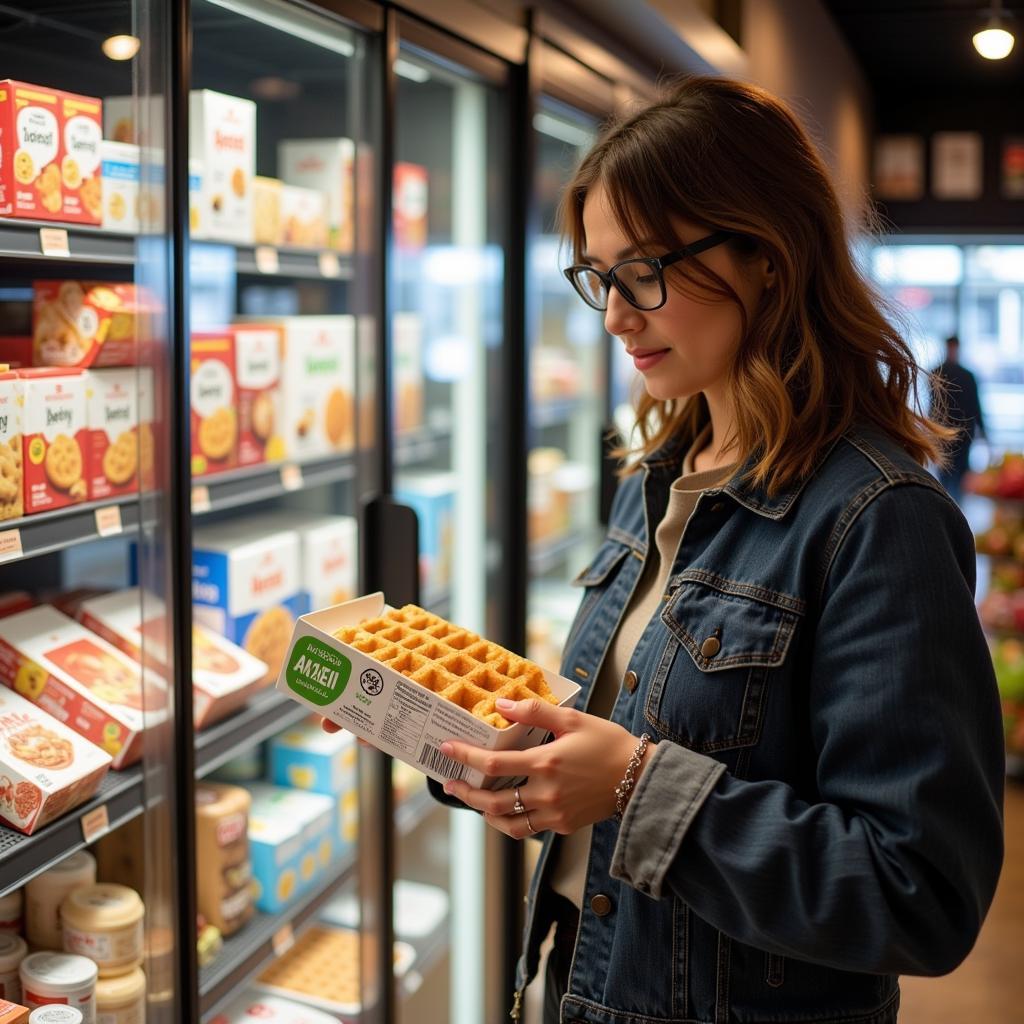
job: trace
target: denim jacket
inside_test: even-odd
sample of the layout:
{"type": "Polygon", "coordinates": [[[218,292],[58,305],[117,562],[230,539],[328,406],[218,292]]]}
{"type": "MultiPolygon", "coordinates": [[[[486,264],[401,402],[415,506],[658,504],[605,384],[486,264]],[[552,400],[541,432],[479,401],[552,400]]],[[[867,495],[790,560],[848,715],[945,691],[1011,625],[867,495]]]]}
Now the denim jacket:
{"type": "MultiPolygon", "coordinates": [[[[595,824],[575,955],[561,1020],[604,1024],[725,1024],[731,1022],[889,1024],[897,1019],[899,973],[933,975],[951,971],[971,949],[992,897],[1002,861],[1003,736],[992,663],[974,606],[975,556],[971,532],[962,514],[938,484],[885,434],[860,426],[835,442],[806,479],[773,496],[741,481],[746,465],[725,486],[703,493],[686,529],[660,605],[632,655],[611,718],[638,736],[646,731],[658,745],[619,823],[612,818],[595,824]]],[[[653,455],[618,488],[605,541],[576,581],[584,593],[565,651],[562,674],[582,684],[582,709],[640,577],[689,439],[681,438],[653,455]]],[[[539,947],[552,919],[548,881],[555,835],[547,833],[527,901],[525,944],[515,979],[520,992],[537,971],[539,947]]]]}

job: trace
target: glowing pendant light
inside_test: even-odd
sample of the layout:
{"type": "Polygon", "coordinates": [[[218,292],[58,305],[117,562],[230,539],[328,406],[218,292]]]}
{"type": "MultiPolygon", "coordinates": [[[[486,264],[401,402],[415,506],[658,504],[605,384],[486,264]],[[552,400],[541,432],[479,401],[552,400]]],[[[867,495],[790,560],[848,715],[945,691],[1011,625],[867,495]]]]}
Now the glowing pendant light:
{"type": "Polygon", "coordinates": [[[973,43],[980,56],[990,60],[999,60],[1007,57],[1012,50],[1015,42],[1014,35],[1003,27],[1003,14],[1001,0],[994,0],[987,27],[973,35],[973,43]]]}

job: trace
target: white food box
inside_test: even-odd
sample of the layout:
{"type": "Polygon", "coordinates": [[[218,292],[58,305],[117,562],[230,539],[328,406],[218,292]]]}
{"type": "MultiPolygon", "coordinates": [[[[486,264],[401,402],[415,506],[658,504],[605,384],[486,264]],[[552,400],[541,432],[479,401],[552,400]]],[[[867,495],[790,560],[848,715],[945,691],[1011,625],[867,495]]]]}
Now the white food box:
{"type": "Polygon", "coordinates": [[[344,252],[352,252],[354,244],[354,142],[346,138],[312,139],[284,140],[278,144],[278,166],[281,177],[285,183],[316,190],[326,196],[326,206],[329,246],[344,252]]]}
{"type": "Polygon", "coordinates": [[[31,834],[66,811],[82,804],[94,794],[111,764],[109,755],[12,690],[0,687],[0,820],[26,834],[31,834]]]}
{"type": "Polygon", "coordinates": [[[224,1010],[213,1017],[208,1024],[338,1024],[337,1017],[294,1000],[267,993],[247,992],[235,998],[224,1010]]]}
{"type": "Polygon", "coordinates": [[[328,227],[325,209],[325,196],[321,191],[287,184],[281,188],[280,200],[282,244],[305,248],[321,249],[326,247],[328,238],[328,227]]]}
{"type": "Polygon", "coordinates": [[[205,238],[250,245],[253,240],[253,179],[255,175],[256,105],[252,101],[208,90],[197,90],[190,93],[190,157],[202,161],[200,217],[205,238]]]}
{"type": "MultiPolygon", "coordinates": [[[[523,750],[540,744],[547,735],[545,730],[516,723],[498,730],[458,706],[334,637],[336,631],[382,615],[387,607],[381,592],[299,617],[289,651],[277,680],[277,688],[288,696],[439,782],[458,777],[476,788],[504,788],[515,783],[517,779],[489,777],[444,757],[439,748],[446,740],[457,740],[494,750],[523,750]]],[[[581,688],[566,678],[542,669],[545,680],[561,706],[572,706],[581,688]]]]}
{"type": "MultiPolygon", "coordinates": [[[[236,645],[196,623],[193,627],[192,648],[193,714],[195,728],[201,729],[223,718],[241,706],[266,678],[268,670],[267,664],[236,645]]],[[[77,617],[82,624],[136,660],[145,660],[159,670],[166,667],[166,612],[161,598],[148,592],[143,597],[137,587],[85,599],[78,607],[77,617]]]]}
{"type": "Polygon", "coordinates": [[[104,140],[100,144],[100,155],[102,194],[102,227],[107,230],[136,234],[140,229],[139,215],[140,161],[139,146],[131,144],[104,140]]]}

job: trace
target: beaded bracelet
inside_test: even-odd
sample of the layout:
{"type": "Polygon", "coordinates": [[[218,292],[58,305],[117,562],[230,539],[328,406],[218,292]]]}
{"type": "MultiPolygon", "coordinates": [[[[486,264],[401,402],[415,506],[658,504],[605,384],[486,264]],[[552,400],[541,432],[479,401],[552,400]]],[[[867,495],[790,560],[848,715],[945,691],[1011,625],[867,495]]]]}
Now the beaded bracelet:
{"type": "Polygon", "coordinates": [[[644,732],[627,765],[624,777],[615,790],[616,800],[616,818],[620,822],[624,815],[629,796],[635,785],[639,769],[650,739],[649,735],[644,732]]]}

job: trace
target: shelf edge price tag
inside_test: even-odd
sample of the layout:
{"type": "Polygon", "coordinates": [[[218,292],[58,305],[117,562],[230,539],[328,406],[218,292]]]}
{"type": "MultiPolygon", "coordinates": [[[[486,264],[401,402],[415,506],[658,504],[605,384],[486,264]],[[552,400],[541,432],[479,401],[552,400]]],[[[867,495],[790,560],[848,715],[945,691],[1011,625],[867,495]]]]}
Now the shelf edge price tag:
{"type": "Polygon", "coordinates": [[[318,259],[319,269],[320,274],[326,278],[336,278],[341,276],[341,267],[339,258],[337,253],[329,250],[325,250],[320,252],[318,259]]]}
{"type": "Polygon", "coordinates": [[[99,537],[107,537],[119,535],[123,530],[120,505],[113,505],[95,510],[96,529],[99,537]]]}
{"type": "Polygon", "coordinates": [[[272,940],[272,948],[275,956],[280,957],[286,953],[294,946],[295,942],[294,932],[291,924],[289,923],[284,925],[274,933],[272,940]]]}
{"type": "Polygon", "coordinates": [[[107,805],[105,804],[84,815],[81,819],[81,827],[84,840],[88,843],[109,831],[110,827],[107,805]]]}
{"type": "Polygon", "coordinates": [[[204,485],[192,487],[191,502],[191,509],[194,514],[202,514],[210,511],[212,506],[208,487],[204,485]]]}
{"type": "Polygon", "coordinates": [[[70,257],[69,237],[67,229],[61,228],[42,228],[39,232],[41,253],[46,256],[66,258],[70,257]]]}
{"type": "Polygon", "coordinates": [[[279,257],[277,249],[271,246],[256,246],[255,253],[255,259],[257,270],[263,274],[277,274],[279,270],[279,257]]]}
{"type": "Polygon", "coordinates": [[[281,467],[281,484],[284,489],[288,491],[293,491],[300,490],[303,485],[303,477],[301,467],[295,464],[286,464],[281,467]]]}
{"type": "Polygon", "coordinates": [[[20,529],[16,528],[0,532],[0,563],[17,559],[22,557],[23,553],[22,543],[20,535],[20,529]]]}

